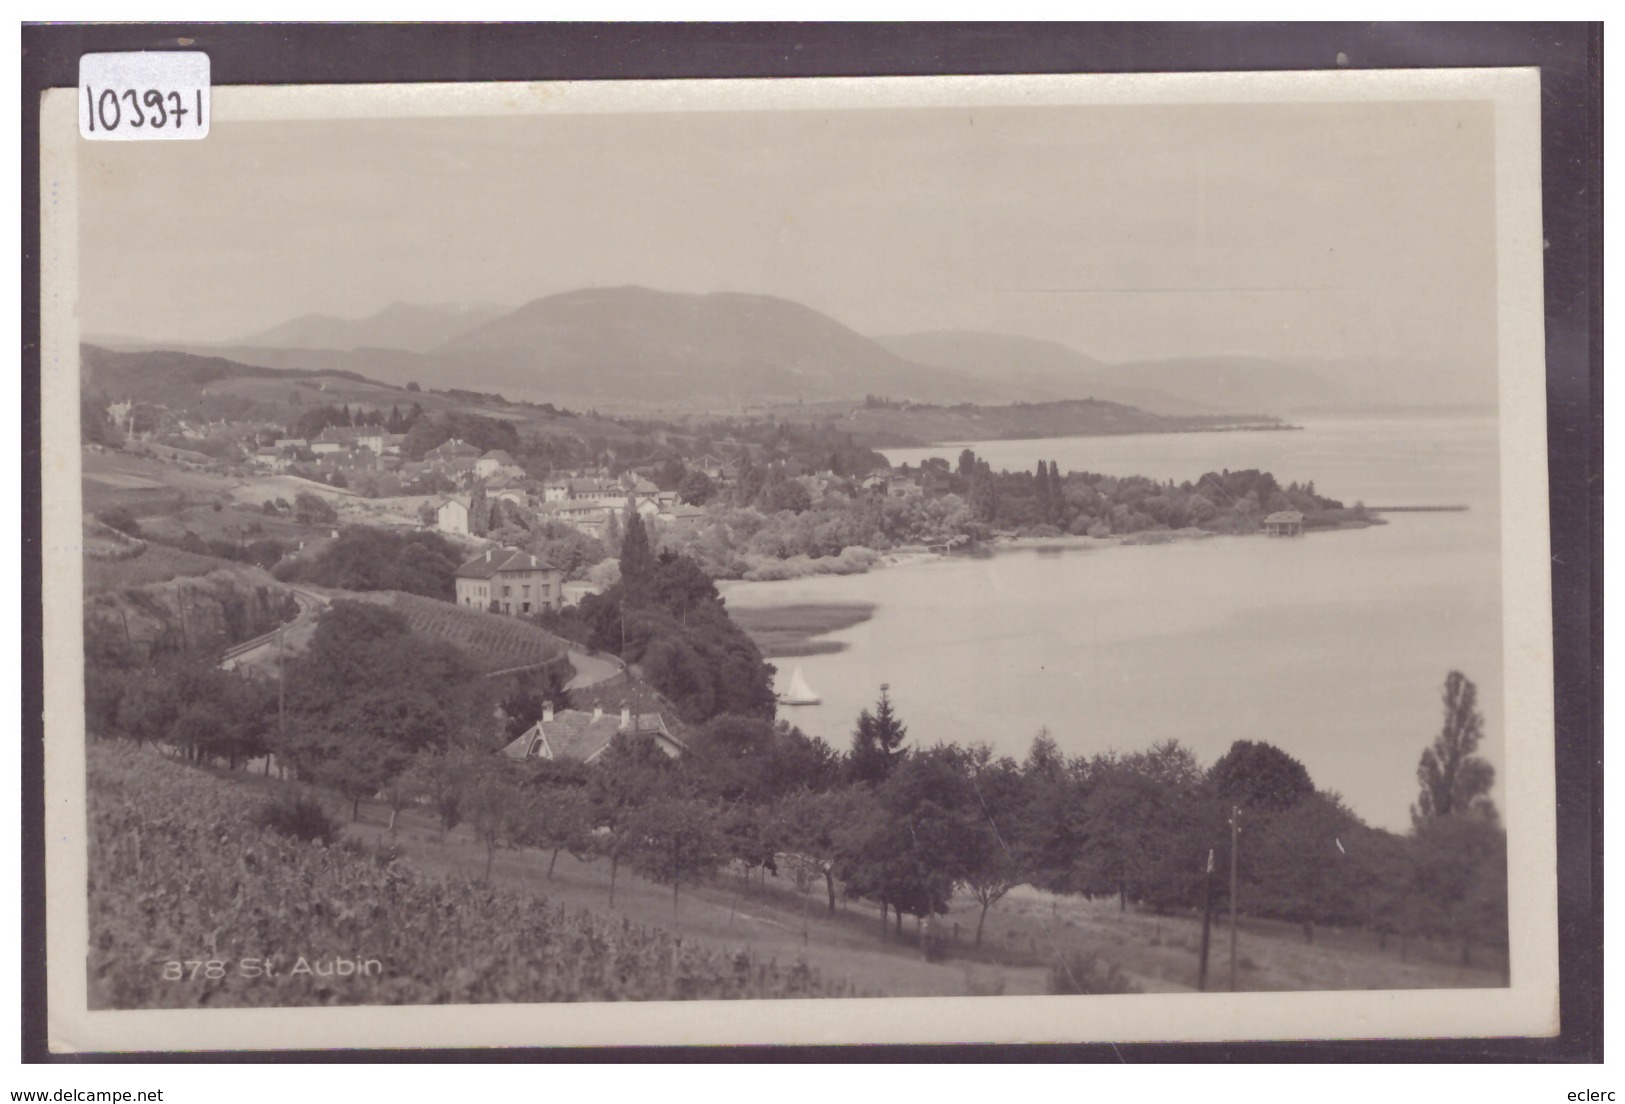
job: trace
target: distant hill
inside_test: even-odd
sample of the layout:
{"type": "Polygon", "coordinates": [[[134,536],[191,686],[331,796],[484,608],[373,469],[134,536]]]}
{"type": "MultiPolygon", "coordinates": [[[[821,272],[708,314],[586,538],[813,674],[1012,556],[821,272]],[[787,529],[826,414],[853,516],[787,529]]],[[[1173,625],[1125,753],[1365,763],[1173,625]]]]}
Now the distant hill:
{"type": "Polygon", "coordinates": [[[305,374],[337,374],[363,377],[399,387],[418,381],[423,388],[472,387],[464,371],[457,365],[440,361],[430,355],[398,349],[366,348],[344,349],[309,349],[235,345],[223,346],[184,344],[157,345],[150,343],[128,345],[109,343],[113,351],[124,353],[164,352],[225,359],[239,364],[277,371],[305,374]]]}
{"type": "Polygon", "coordinates": [[[193,403],[208,384],[236,378],[267,378],[306,379],[323,376],[365,383],[364,377],[351,372],[303,370],[284,371],[238,362],[219,356],[210,356],[166,350],[142,351],[116,351],[89,344],[80,346],[81,388],[114,399],[127,399],[164,404],[174,409],[184,409],[193,403]]]}
{"type": "Polygon", "coordinates": [[[976,440],[1212,431],[1237,428],[1289,428],[1268,416],[1237,417],[1226,415],[1163,415],[1126,405],[1098,400],[1070,400],[1045,403],[987,406],[967,404],[952,406],[897,404],[858,407],[838,417],[825,418],[836,431],[850,433],[855,441],[873,448],[902,447],[976,440]]]}
{"type": "Polygon", "coordinates": [[[1139,407],[1160,414],[1176,415],[1214,413],[1233,408],[1210,405],[1179,392],[1167,392],[1125,377],[1113,366],[1058,342],[1001,333],[970,330],[943,330],[877,337],[877,342],[906,359],[1001,386],[1005,401],[1044,401],[1092,398],[1139,407]]]}
{"type": "Polygon", "coordinates": [[[306,314],[232,343],[241,346],[290,349],[322,349],[345,350],[367,348],[425,352],[507,313],[506,307],[397,303],[369,316],[353,320],[320,313],[306,314]]]}
{"type": "Polygon", "coordinates": [[[715,399],[735,403],[798,399],[858,398],[870,393],[921,399],[977,400],[998,398],[1001,387],[912,362],[809,307],[776,297],[730,293],[679,294],[634,287],[577,290],[539,299],[440,346],[432,356],[464,366],[464,378],[504,392],[523,389],[570,395],[600,395],[663,402],[715,399]]]}
{"type": "Polygon", "coordinates": [[[862,400],[865,395],[938,403],[1002,404],[1096,399],[1170,416],[1306,412],[1495,402],[1494,372],[1473,364],[1433,364],[1360,357],[1281,359],[1238,355],[1188,356],[1109,364],[1060,342],[1001,333],[950,329],[870,338],[803,304],[772,296],[735,293],[684,294],[629,286],[578,290],[536,299],[514,310],[397,304],[363,320],[309,314],[228,346],[118,344],[129,351],[167,350],[268,368],[357,374],[392,385],[498,391],[509,397],[605,411],[735,410],[783,404],[862,400]]]}
{"type": "Polygon", "coordinates": [[[1116,363],[1103,362],[1062,343],[985,331],[945,330],[881,337],[876,340],[900,355],[917,362],[950,370],[975,379],[1004,382],[1007,401],[1090,398],[1129,405],[1167,415],[1263,412],[1273,413],[1353,406],[1368,400],[1340,382],[1342,364],[1324,361],[1303,364],[1259,357],[1235,356],[1184,357],[1116,363]]]}
{"type": "Polygon", "coordinates": [[[1295,363],[1247,356],[1210,356],[1146,360],[1113,365],[1107,372],[1111,379],[1172,394],[1217,410],[1279,412],[1350,405],[1355,401],[1331,373],[1295,363]]]}

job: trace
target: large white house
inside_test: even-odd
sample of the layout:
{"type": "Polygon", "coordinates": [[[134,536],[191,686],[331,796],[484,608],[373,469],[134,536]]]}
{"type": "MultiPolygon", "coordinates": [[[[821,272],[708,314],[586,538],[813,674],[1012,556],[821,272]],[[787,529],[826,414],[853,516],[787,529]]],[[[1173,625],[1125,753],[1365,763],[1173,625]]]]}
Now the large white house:
{"type": "Polygon", "coordinates": [[[563,571],[535,555],[515,549],[489,550],[461,565],[455,572],[456,604],[513,615],[526,615],[548,608],[558,609],[562,602],[563,571]]]}

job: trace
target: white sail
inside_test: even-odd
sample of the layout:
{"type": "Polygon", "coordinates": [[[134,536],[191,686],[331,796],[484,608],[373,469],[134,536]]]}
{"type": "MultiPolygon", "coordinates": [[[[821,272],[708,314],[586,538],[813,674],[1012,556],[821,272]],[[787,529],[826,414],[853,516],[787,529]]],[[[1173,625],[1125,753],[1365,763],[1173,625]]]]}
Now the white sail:
{"type": "Polygon", "coordinates": [[[784,704],[798,705],[803,704],[817,704],[821,699],[808,685],[799,666],[793,673],[788,689],[779,696],[779,701],[784,704]]]}

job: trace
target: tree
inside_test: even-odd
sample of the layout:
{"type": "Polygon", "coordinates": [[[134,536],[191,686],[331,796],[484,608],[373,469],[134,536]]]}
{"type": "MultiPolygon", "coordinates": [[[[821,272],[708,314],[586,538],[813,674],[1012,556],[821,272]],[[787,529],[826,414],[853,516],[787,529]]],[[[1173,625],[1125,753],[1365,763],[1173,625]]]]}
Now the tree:
{"type": "Polygon", "coordinates": [[[578,857],[587,854],[592,844],[592,808],[582,788],[571,785],[543,785],[535,788],[527,802],[522,842],[551,852],[546,878],[552,880],[558,856],[564,850],[578,857]]]}
{"type": "Polygon", "coordinates": [[[781,479],[766,486],[762,492],[759,500],[761,509],[769,514],[787,511],[798,514],[805,512],[812,507],[812,499],[807,487],[797,480],[781,479]]]}
{"type": "Polygon", "coordinates": [[[1495,823],[1481,816],[1456,814],[1423,818],[1412,831],[1414,878],[1410,895],[1423,931],[1457,942],[1462,966],[1471,965],[1471,949],[1475,944],[1505,947],[1507,938],[1506,835],[1495,823]]]}
{"type": "Polygon", "coordinates": [[[1365,841],[1368,830],[1334,793],[1316,793],[1300,800],[1290,808],[1247,828],[1248,885],[1244,893],[1250,911],[1304,923],[1305,937],[1312,939],[1314,924],[1362,922],[1366,917],[1367,868],[1365,841]]]}
{"type": "Polygon", "coordinates": [[[907,735],[907,728],[896,715],[889,700],[889,687],[882,683],[880,696],[873,714],[867,708],[861,712],[853,736],[848,762],[849,773],[856,782],[881,783],[908,754],[901,746],[907,735]]]}
{"type": "Polygon", "coordinates": [[[619,560],[621,577],[630,585],[636,585],[648,576],[654,566],[654,556],[642,518],[635,510],[629,507],[624,522],[624,535],[621,542],[619,560]]]}
{"type": "Polygon", "coordinates": [[[515,739],[528,730],[542,717],[546,706],[550,704],[561,710],[568,707],[568,699],[564,689],[568,681],[561,662],[545,664],[536,674],[517,681],[510,692],[499,704],[505,719],[505,739],[515,739]]]}
{"type": "Polygon", "coordinates": [[[1247,808],[1280,811],[1290,808],[1300,800],[1315,793],[1315,788],[1306,768],[1292,756],[1268,743],[1243,740],[1237,742],[1211,767],[1210,776],[1218,797],[1247,808]]]}
{"type": "Polygon", "coordinates": [[[80,400],[81,420],[81,442],[87,444],[97,444],[116,447],[123,440],[120,431],[109,416],[107,405],[100,397],[82,391],[80,400]]]}
{"type": "Polygon", "coordinates": [[[1445,721],[1440,734],[1421,757],[1417,775],[1421,787],[1417,803],[1412,810],[1413,821],[1417,823],[1433,818],[1461,815],[1493,820],[1497,814],[1487,794],[1494,782],[1494,768],[1475,754],[1482,738],[1483,717],[1476,709],[1476,685],[1456,670],[1448,673],[1443,695],[1445,721]]]}
{"type": "Polygon", "coordinates": [[[391,813],[387,830],[393,840],[395,836],[400,813],[429,795],[424,775],[418,769],[420,757],[416,756],[407,761],[384,782],[380,794],[391,813]]]}
{"type": "Polygon", "coordinates": [[[843,834],[849,826],[860,821],[867,806],[867,795],[861,791],[848,788],[822,792],[798,791],[784,798],[775,806],[779,836],[797,861],[804,863],[826,882],[828,913],[833,915],[836,910],[834,879],[837,866],[841,859],[843,834]]]}
{"type": "Polygon", "coordinates": [[[476,536],[484,536],[490,530],[491,506],[487,500],[484,480],[476,480],[470,496],[468,525],[470,534],[476,536]]]}
{"type": "Polygon", "coordinates": [[[1025,832],[1028,872],[1031,884],[1053,892],[1069,892],[1075,889],[1080,856],[1085,852],[1084,801],[1087,792],[1079,780],[1080,771],[1074,771],[1047,730],[1041,730],[1034,739],[1023,767],[1024,779],[1028,792],[1025,832]]]}
{"type": "Polygon", "coordinates": [[[512,765],[500,757],[488,755],[480,759],[467,781],[463,799],[463,806],[469,823],[478,839],[486,848],[485,880],[489,882],[496,849],[511,846],[522,839],[527,827],[523,800],[512,771],[512,765]]]}
{"type": "Polygon", "coordinates": [[[1051,492],[1051,488],[1048,477],[1048,468],[1045,461],[1040,460],[1037,466],[1034,483],[1036,495],[1038,520],[1042,523],[1047,524],[1051,522],[1054,514],[1051,492]]]}
{"type": "Polygon", "coordinates": [[[975,937],[975,946],[981,945],[986,915],[1010,890],[1028,881],[1029,873],[1026,820],[1030,810],[1030,789],[1017,763],[1008,758],[993,760],[986,746],[974,750],[968,767],[980,817],[974,817],[963,883],[981,907],[975,937]]]}
{"type": "Polygon", "coordinates": [[[449,601],[455,597],[454,573],[463,558],[456,548],[436,532],[398,532],[358,525],[342,529],[339,537],[323,545],[315,555],[300,557],[284,566],[277,575],[285,581],[303,581],[345,590],[363,591],[396,590],[449,601]]]}
{"type": "Polygon", "coordinates": [[[377,737],[409,756],[426,747],[445,748],[459,742],[480,742],[494,736],[494,713],[488,686],[462,652],[448,642],[415,637],[405,617],[389,607],[363,602],[334,602],[322,615],[306,652],[286,663],[286,697],[292,743],[286,750],[303,771],[302,757],[313,767],[359,736],[377,737]]]}
{"type": "Polygon", "coordinates": [[[337,514],[333,507],[324,499],[308,491],[300,491],[295,495],[294,506],[295,519],[302,524],[329,524],[337,521],[337,514]]]}
{"type": "Polygon", "coordinates": [[[672,764],[648,737],[633,738],[619,734],[594,766],[588,782],[588,793],[594,824],[595,849],[611,859],[611,878],[608,904],[613,909],[618,868],[622,860],[636,854],[639,847],[638,837],[629,828],[638,810],[673,789],[672,764]]]}
{"type": "Polygon", "coordinates": [[[677,488],[678,495],[683,502],[697,506],[704,506],[716,493],[716,485],[705,472],[697,470],[686,473],[677,488]]]}
{"type": "Polygon", "coordinates": [[[675,795],[662,795],[637,807],[628,818],[625,831],[633,841],[635,863],[651,880],[672,885],[673,912],[678,908],[679,887],[715,870],[726,853],[726,843],[719,828],[715,809],[703,800],[675,795]]]}
{"type": "Polygon", "coordinates": [[[454,747],[448,750],[426,748],[417,754],[407,768],[403,785],[406,790],[427,800],[440,822],[440,838],[443,843],[447,833],[462,822],[465,792],[476,765],[476,754],[463,747],[454,747]]]}
{"type": "Polygon", "coordinates": [[[402,748],[376,736],[354,732],[336,739],[309,738],[302,740],[296,735],[283,752],[304,778],[334,790],[350,802],[352,820],[358,819],[360,802],[378,795],[392,778],[406,767],[408,756],[402,748]]]}
{"type": "Polygon", "coordinates": [[[874,805],[845,832],[843,878],[849,890],[881,902],[883,916],[888,906],[895,911],[899,930],[903,913],[923,918],[946,912],[955,886],[968,876],[974,863],[974,843],[980,812],[966,776],[965,753],[959,748],[940,746],[908,756],[873,790],[874,805]]]}
{"type": "MultiPolygon", "coordinates": [[[[427,452],[439,446],[451,438],[451,434],[442,423],[435,419],[421,416],[412,421],[402,446],[402,453],[408,460],[421,461],[427,452]]],[[[420,407],[414,406],[414,411],[420,411],[420,407]]]]}

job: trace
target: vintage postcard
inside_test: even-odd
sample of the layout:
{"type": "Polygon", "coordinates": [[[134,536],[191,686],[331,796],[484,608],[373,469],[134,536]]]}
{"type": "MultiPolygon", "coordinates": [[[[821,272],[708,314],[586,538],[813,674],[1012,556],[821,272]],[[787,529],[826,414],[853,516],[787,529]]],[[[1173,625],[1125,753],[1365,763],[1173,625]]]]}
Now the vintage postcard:
{"type": "Polygon", "coordinates": [[[75,89],[42,102],[44,504],[50,1031],[59,1051],[329,1047],[1214,1040],[1555,1034],[1557,1023],[1553,730],[1541,270],[1539,81],[1534,70],[211,88],[204,137],[107,142],[82,129],[75,89]]]}

